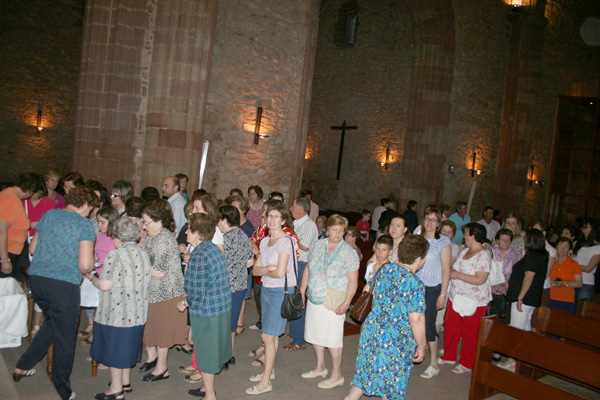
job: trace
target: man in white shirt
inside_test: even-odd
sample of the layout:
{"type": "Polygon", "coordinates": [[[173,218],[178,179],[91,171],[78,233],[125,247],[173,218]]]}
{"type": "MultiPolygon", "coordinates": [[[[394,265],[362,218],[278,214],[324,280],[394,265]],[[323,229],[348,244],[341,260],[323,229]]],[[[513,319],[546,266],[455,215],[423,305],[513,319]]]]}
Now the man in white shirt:
{"type": "Polygon", "coordinates": [[[483,211],[483,219],[476,222],[482,225],[486,228],[487,233],[486,237],[490,242],[494,241],[496,234],[501,228],[500,224],[497,221],[493,220],[494,210],[491,206],[486,206],[483,211]]]}
{"type": "Polygon", "coordinates": [[[184,198],[180,192],[180,181],[174,176],[170,176],[163,179],[162,194],[168,198],[168,201],[171,206],[176,226],[175,235],[177,237],[182,227],[186,224],[187,220],[184,210],[186,203],[184,198]]]}
{"type": "Polygon", "coordinates": [[[315,222],[316,222],[316,220],[319,215],[319,206],[315,203],[313,201],[312,196],[312,192],[310,189],[306,189],[301,192],[302,196],[306,198],[310,201],[310,207],[309,218],[315,222]]]}
{"type": "Polygon", "coordinates": [[[370,239],[374,242],[377,237],[377,232],[379,228],[379,220],[383,212],[387,210],[390,201],[387,197],[380,200],[380,205],[375,208],[372,214],[371,223],[371,232],[372,238],[370,239]]]}
{"type": "MultiPolygon", "coordinates": [[[[294,219],[294,230],[298,238],[299,253],[298,266],[298,282],[301,282],[304,271],[308,261],[308,253],[311,247],[317,242],[318,236],[318,231],[315,222],[309,216],[311,208],[311,203],[309,198],[301,197],[294,200],[290,209],[292,215],[294,219]]],[[[304,311],[300,318],[290,321],[290,335],[293,339],[292,343],[282,347],[289,351],[302,350],[306,348],[306,343],[304,339],[304,334],[305,316],[304,311]]]]}

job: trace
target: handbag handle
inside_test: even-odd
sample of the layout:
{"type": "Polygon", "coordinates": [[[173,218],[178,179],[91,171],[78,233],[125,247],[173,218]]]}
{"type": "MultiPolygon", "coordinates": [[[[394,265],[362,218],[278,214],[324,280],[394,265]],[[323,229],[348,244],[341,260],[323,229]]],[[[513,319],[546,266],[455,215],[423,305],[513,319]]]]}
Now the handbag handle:
{"type": "MultiPolygon", "coordinates": [[[[292,253],[291,257],[293,258],[294,266],[294,270],[296,278],[297,282],[298,281],[297,268],[297,261],[294,247],[294,243],[292,237],[288,236],[291,242],[292,248],[292,253]]],[[[285,280],[284,289],[284,293],[287,293],[288,288],[287,279],[287,267],[286,265],[285,280]]]]}

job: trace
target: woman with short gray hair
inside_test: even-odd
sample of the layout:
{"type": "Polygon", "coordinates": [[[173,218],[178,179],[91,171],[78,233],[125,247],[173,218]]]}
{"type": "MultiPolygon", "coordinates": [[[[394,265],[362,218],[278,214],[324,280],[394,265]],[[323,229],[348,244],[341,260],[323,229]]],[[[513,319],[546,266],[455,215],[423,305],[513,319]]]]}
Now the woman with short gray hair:
{"type": "Polygon", "coordinates": [[[100,301],[95,317],[95,338],[92,343],[91,357],[101,363],[110,367],[110,387],[106,392],[98,393],[96,399],[113,399],[120,398],[124,392],[131,392],[130,375],[130,368],[141,360],[143,335],[148,313],[148,289],[151,278],[151,264],[147,253],[136,245],[141,236],[137,224],[126,218],[121,218],[113,223],[113,235],[116,249],[108,253],[100,276],[90,274],[85,275],[100,292],[100,301]]]}

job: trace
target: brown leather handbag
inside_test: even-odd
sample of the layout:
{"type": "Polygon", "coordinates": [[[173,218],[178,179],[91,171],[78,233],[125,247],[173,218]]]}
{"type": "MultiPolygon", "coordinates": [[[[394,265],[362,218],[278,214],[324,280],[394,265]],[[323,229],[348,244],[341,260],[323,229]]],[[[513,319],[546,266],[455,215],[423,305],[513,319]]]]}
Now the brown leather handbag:
{"type": "Polygon", "coordinates": [[[378,273],[387,264],[383,264],[377,271],[373,279],[368,292],[362,292],[354,306],[351,312],[351,317],[360,322],[364,322],[370,312],[372,307],[373,291],[378,273]]]}

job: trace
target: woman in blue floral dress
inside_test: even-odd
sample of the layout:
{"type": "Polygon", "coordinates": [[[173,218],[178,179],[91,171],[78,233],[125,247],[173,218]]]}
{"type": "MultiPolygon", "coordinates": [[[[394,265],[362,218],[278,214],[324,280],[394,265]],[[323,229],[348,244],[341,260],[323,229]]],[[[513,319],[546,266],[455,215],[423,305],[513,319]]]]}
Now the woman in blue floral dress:
{"type": "MultiPolygon", "coordinates": [[[[387,399],[404,399],[413,362],[420,362],[424,359],[426,343],[424,310],[425,312],[424,287],[421,281],[414,275],[423,265],[429,245],[423,237],[408,234],[398,247],[398,263],[390,263],[383,266],[376,277],[374,285],[372,310],[362,327],[356,364],[356,371],[351,390],[345,400],[359,400],[362,395],[377,396],[387,399]]],[[[391,253],[391,245],[385,234],[377,240],[376,249],[386,246],[391,253]]]]}

